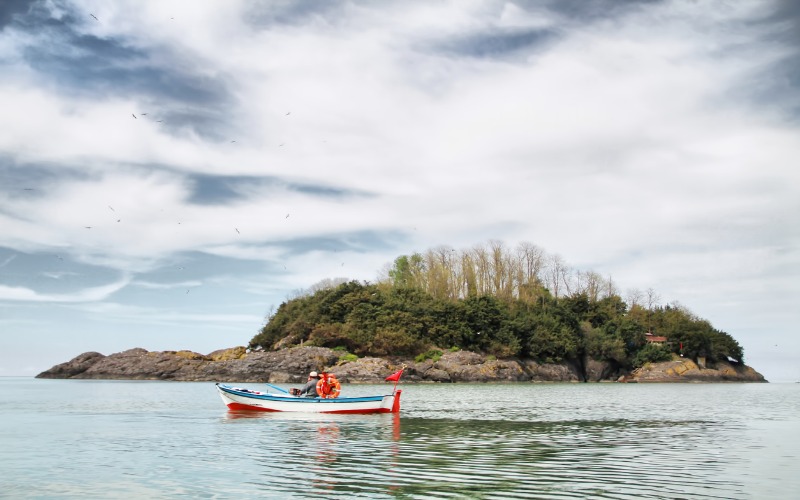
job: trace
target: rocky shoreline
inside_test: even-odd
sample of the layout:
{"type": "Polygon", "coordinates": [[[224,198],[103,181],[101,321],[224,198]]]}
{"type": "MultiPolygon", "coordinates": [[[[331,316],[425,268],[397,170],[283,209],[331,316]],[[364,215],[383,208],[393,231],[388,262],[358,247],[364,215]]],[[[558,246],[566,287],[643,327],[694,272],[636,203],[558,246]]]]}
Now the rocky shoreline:
{"type": "Polygon", "coordinates": [[[56,379],[154,380],[235,382],[302,383],[310,370],[334,372],[343,383],[380,383],[387,376],[406,364],[403,382],[614,382],[647,383],[702,382],[768,382],[751,367],[724,362],[703,368],[691,360],[677,357],[672,361],[648,364],[632,372],[621,372],[606,361],[586,360],[581,367],[570,363],[544,364],[522,359],[499,359],[468,351],[444,352],[440,359],[417,362],[412,359],[364,357],[353,361],[345,359],[346,353],[322,347],[296,347],[270,352],[249,352],[242,346],[215,351],[206,355],[188,351],[171,351],[151,352],[139,347],[106,356],[96,352],[87,352],[38,374],[35,378],[56,379]]]}

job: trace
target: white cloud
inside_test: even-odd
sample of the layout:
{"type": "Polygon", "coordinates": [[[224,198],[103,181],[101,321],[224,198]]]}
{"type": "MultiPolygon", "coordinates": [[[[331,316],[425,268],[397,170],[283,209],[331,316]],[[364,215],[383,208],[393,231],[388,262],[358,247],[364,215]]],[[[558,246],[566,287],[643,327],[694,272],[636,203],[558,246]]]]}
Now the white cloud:
{"type": "Polygon", "coordinates": [[[107,298],[114,293],[122,289],[130,283],[130,278],[126,276],[116,282],[96,287],[90,287],[76,290],[66,294],[47,294],[39,293],[29,288],[0,285],[0,300],[13,301],[22,301],[56,303],[68,303],[91,302],[101,301],[107,298]]]}
{"type": "MultiPolygon", "coordinates": [[[[72,25],[78,34],[97,37],[98,51],[56,45],[51,31],[29,32],[10,26],[0,34],[0,57],[5,63],[0,89],[0,158],[15,162],[17,183],[37,182],[38,194],[0,196],[1,245],[22,252],[52,252],[128,276],[113,284],[56,295],[9,283],[0,285],[1,300],[38,303],[88,302],[101,306],[115,292],[146,289],[156,293],[214,284],[227,294],[239,284],[242,303],[281,301],[290,292],[334,276],[371,279],[395,256],[444,244],[460,249],[495,237],[510,245],[530,240],[579,268],[611,275],[622,289],[652,286],[703,316],[706,306],[736,339],[736,323],[754,324],[736,309],[747,298],[766,310],[797,294],[799,232],[791,217],[800,211],[797,127],[780,103],[763,98],[764,80],[776,62],[797,50],[770,36],[777,27],[764,22],[770,3],[729,3],[713,8],[687,0],[647,4],[595,19],[510,2],[343,4],[278,14],[279,5],[208,0],[187,6],[172,2],[65,3],[101,20],[72,25]],[[270,182],[237,185],[237,195],[218,203],[193,203],[192,175],[269,177],[270,182]],[[137,274],[166,272],[197,251],[228,262],[259,262],[263,267],[248,273],[213,267],[175,279],[137,278],[137,274]],[[27,48],[93,54],[85,63],[86,86],[70,87],[74,73],[35,60],[27,48]],[[503,33],[546,33],[532,46],[503,52],[503,33]],[[316,247],[314,242],[341,240],[352,234],[368,234],[381,244],[350,241],[316,247]],[[110,65],[121,72],[123,80],[102,79],[110,65]],[[478,44],[495,42],[496,55],[478,44]],[[342,190],[322,197],[315,190],[342,190]]],[[[149,307],[140,296],[113,307],[149,307]]],[[[790,331],[793,315],[771,328],[790,331]]],[[[20,262],[10,255],[0,265],[7,270],[20,262]]],[[[167,305],[192,307],[168,294],[167,305]]],[[[66,268],[48,269],[48,276],[63,276],[66,268]]],[[[748,333],[746,349],[760,341],[748,333]]]]}

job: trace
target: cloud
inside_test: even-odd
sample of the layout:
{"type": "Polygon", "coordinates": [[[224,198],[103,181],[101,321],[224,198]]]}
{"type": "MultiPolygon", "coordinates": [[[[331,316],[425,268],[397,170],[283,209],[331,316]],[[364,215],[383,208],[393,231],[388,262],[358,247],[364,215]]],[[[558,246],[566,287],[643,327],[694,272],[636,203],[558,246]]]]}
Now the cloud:
{"type": "Polygon", "coordinates": [[[786,2],[743,2],[714,7],[691,1],[405,2],[234,2],[210,0],[186,6],[165,2],[54,1],[4,3],[0,10],[0,129],[1,295],[14,304],[104,305],[113,298],[120,307],[158,307],[225,315],[232,306],[257,310],[324,279],[344,276],[368,280],[399,255],[443,245],[462,249],[491,239],[534,242],[578,268],[612,276],[622,288],[651,286],[720,323],[752,322],[740,314],[747,286],[763,291],[762,308],[796,294],[799,231],[791,216],[800,210],[797,127],[798,10],[786,2]]]}
{"type": "Polygon", "coordinates": [[[130,283],[130,277],[123,277],[119,281],[96,287],[90,287],[73,291],[68,294],[41,294],[29,288],[0,285],[0,300],[31,302],[66,303],[94,302],[104,300],[116,292],[122,289],[130,283]]]}

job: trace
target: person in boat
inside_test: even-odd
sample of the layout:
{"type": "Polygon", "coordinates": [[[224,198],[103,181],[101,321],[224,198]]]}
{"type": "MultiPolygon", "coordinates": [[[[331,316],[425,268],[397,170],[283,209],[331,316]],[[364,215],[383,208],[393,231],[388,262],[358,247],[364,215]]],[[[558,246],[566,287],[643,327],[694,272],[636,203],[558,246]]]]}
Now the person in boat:
{"type": "Polygon", "coordinates": [[[335,374],[322,372],[316,386],[316,391],[319,397],[327,399],[330,398],[338,398],[341,392],[341,385],[335,374]]]}
{"type": "Polygon", "coordinates": [[[303,388],[298,392],[297,396],[314,397],[319,397],[317,390],[318,381],[320,378],[319,374],[315,370],[309,373],[307,382],[303,388]]]}

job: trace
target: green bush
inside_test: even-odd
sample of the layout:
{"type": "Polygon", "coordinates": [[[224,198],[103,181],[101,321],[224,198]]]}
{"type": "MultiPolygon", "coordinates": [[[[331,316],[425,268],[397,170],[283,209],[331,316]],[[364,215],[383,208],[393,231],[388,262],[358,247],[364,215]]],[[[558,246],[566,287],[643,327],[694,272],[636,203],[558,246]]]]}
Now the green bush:
{"type": "Polygon", "coordinates": [[[599,299],[582,294],[554,297],[537,283],[521,286],[518,296],[477,294],[474,289],[463,298],[441,296],[421,287],[412,286],[420,263],[415,257],[407,262],[401,261],[393,274],[394,282],[377,284],[349,282],[284,302],[249,344],[249,349],[270,351],[299,344],[326,347],[360,356],[404,356],[438,360],[442,354],[432,346],[451,346],[447,351],[472,351],[502,359],[510,357],[531,358],[546,362],[574,361],[589,357],[613,362],[626,369],[668,359],[669,351],[680,352],[689,357],[706,356],[710,361],[732,359],[742,364],[744,357],[743,349],[731,336],[679,306],[666,306],[647,309],[635,304],[628,307],[618,295],[599,299]],[[644,332],[649,330],[656,335],[667,337],[673,348],[647,344],[644,332]]]}
{"type": "Polygon", "coordinates": [[[359,359],[357,355],[350,353],[344,355],[339,358],[339,361],[343,363],[356,361],[359,359]]]}
{"type": "Polygon", "coordinates": [[[443,353],[441,350],[436,349],[432,349],[416,356],[415,361],[419,363],[423,362],[428,359],[430,359],[434,362],[437,362],[442,357],[443,353]]]}
{"type": "Polygon", "coordinates": [[[649,362],[657,362],[670,361],[672,358],[672,352],[666,347],[658,344],[650,343],[639,350],[633,360],[633,367],[638,368],[649,362]]]}

